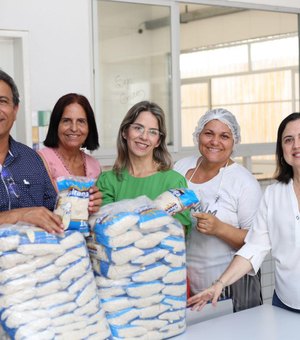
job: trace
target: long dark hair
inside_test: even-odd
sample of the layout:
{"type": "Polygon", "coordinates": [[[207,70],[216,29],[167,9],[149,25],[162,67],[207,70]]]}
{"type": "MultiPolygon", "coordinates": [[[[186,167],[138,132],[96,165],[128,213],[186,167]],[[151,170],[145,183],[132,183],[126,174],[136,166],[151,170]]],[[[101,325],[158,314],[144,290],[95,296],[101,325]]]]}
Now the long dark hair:
{"type": "Polygon", "coordinates": [[[85,96],[78,94],[74,93],[70,93],[63,96],[59,99],[55,105],[51,114],[49,126],[48,130],[44,144],[45,146],[54,148],[58,147],[59,142],[58,133],[58,128],[61,118],[66,107],[71,104],[75,103],[79,104],[83,108],[86,113],[89,131],[88,135],[82,147],[87,149],[91,151],[96,150],[99,146],[99,141],[97,128],[94,113],[92,108],[88,100],[85,96]]]}
{"type": "Polygon", "coordinates": [[[283,120],[280,124],[278,129],[276,147],[276,164],[275,179],[276,179],[280,182],[285,183],[287,184],[293,176],[294,175],[292,166],[287,163],[284,158],[283,153],[282,140],[282,136],[287,124],[292,121],[294,121],[300,119],[300,113],[298,112],[294,112],[283,119],[283,120]]]}
{"type": "Polygon", "coordinates": [[[146,111],[151,112],[156,118],[158,122],[158,127],[160,132],[161,132],[159,145],[155,148],[153,154],[153,158],[158,164],[158,170],[169,170],[172,166],[172,161],[171,156],[167,149],[166,142],[166,130],[165,115],[161,107],[155,103],[147,101],[142,101],[137,103],[132,107],[128,111],[121,124],[118,132],[117,141],[117,157],[113,167],[113,169],[117,174],[120,178],[122,170],[129,167],[129,155],[127,142],[123,135],[124,135],[131,124],[135,122],[140,113],[146,111]]]}

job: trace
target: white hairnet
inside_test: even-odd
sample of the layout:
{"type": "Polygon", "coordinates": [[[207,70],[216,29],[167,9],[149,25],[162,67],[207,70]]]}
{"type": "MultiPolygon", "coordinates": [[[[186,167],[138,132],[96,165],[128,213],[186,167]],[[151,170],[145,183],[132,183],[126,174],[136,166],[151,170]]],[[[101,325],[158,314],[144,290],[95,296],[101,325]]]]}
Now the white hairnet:
{"type": "Polygon", "coordinates": [[[197,125],[193,134],[193,139],[196,146],[198,145],[199,134],[200,134],[206,124],[212,120],[218,120],[226,124],[230,129],[232,133],[234,141],[234,144],[239,144],[241,140],[240,131],[240,127],[235,117],[232,113],[225,109],[221,108],[217,108],[206,112],[199,120],[197,125]]]}

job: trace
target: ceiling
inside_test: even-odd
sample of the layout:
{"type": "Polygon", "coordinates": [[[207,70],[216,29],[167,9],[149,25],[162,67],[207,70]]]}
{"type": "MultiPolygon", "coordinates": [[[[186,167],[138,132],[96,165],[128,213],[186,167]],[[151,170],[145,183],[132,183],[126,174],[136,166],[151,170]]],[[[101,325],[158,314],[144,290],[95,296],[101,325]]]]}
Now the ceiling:
{"type": "MultiPolygon", "coordinates": [[[[201,20],[210,18],[218,16],[222,16],[236,13],[241,12],[246,10],[246,9],[227,7],[213,6],[209,6],[189,4],[180,4],[180,24],[188,23],[192,21],[201,20]]],[[[150,30],[157,29],[165,26],[170,25],[170,17],[164,17],[145,21],[144,24],[145,29],[150,30]]]]}

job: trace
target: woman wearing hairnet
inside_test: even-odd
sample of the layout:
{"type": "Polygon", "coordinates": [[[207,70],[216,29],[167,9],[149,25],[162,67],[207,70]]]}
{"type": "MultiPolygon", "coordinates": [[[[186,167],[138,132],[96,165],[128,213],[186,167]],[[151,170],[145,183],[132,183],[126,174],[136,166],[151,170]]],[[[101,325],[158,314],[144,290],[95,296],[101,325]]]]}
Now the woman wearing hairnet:
{"type": "Polygon", "coordinates": [[[300,266],[300,219],[299,215],[300,197],[300,112],[294,112],[283,119],[278,128],[276,146],[276,169],[274,177],[276,181],[267,187],[262,198],[251,228],[245,239],[245,243],[236,255],[226,270],[213,285],[202,292],[190,298],[188,304],[193,305],[193,309],[199,310],[210,300],[215,304],[222,290],[229,284],[234,282],[246,273],[253,275],[260,267],[266,255],[271,251],[274,261],[275,287],[272,300],[272,305],[300,314],[300,296],[299,292],[300,266]]]}
{"type": "MultiPolygon", "coordinates": [[[[200,119],[193,135],[195,143],[198,147],[200,155],[185,158],[178,161],[173,168],[186,177],[189,188],[194,190],[201,203],[192,209],[193,223],[192,231],[187,244],[187,266],[191,295],[199,293],[212,284],[216,277],[220,276],[232,259],[235,253],[244,243],[244,239],[256,213],[261,196],[261,190],[259,184],[252,174],[244,167],[234,162],[231,157],[236,145],[240,142],[240,127],[232,113],[224,109],[214,109],[205,113],[200,119]]],[[[234,312],[262,304],[260,277],[260,272],[258,275],[253,277],[247,275],[243,277],[236,283],[227,287],[223,292],[223,298],[232,298],[234,312]]]]}

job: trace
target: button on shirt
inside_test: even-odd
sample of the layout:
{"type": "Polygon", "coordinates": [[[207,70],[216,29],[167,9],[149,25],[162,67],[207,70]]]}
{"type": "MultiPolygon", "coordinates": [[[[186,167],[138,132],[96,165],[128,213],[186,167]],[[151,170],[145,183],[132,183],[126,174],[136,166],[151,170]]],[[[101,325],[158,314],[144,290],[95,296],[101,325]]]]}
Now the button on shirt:
{"type": "Polygon", "coordinates": [[[0,169],[0,211],[5,211],[17,208],[28,207],[43,206],[51,210],[54,209],[56,198],[56,194],[46,169],[39,155],[33,150],[24,144],[17,142],[10,136],[9,147],[9,151],[5,160],[0,169]]]}
{"type": "Polygon", "coordinates": [[[267,187],[252,227],[245,238],[245,244],[236,254],[248,259],[256,272],[261,265],[265,257],[271,249],[275,262],[275,289],[278,296],[282,302],[288,306],[296,309],[300,309],[300,294],[299,290],[300,274],[300,226],[298,202],[293,187],[293,179],[288,184],[280,183],[275,183],[267,187]]]}

